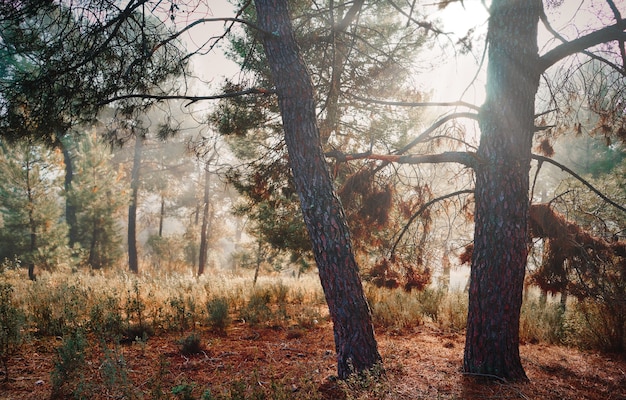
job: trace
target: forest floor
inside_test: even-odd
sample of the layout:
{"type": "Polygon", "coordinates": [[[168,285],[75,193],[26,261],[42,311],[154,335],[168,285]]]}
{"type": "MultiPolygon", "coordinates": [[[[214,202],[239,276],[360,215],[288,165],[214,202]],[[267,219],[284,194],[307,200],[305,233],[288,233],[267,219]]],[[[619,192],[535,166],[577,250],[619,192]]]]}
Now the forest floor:
{"type": "MultiPolygon", "coordinates": [[[[310,329],[254,328],[235,321],[224,336],[206,330],[199,330],[203,351],[194,355],[182,356],[178,342],[189,333],[165,333],[157,335],[144,342],[108,347],[117,363],[106,363],[102,346],[92,343],[87,347],[85,367],[74,373],[79,375],[60,397],[76,398],[76,390],[82,390],[86,398],[101,399],[124,398],[165,399],[171,398],[192,399],[242,399],[247,398],[292,399],[531,399],[626,399],[626,358],[546,344],[522,344],[519,351],[530,382],[511,384],[499,381],[483,381],[461,374],[464,334],[443,334],[427,324],[406,332],[378,332],[377,337],[386,372],[384,377],[339,382],[332,378],[336,371],[332,326],[325,321],[310,329]]],[[[51,373],[62,338],[31,339],[9,361],[9,381],[0,385],[0,399],[46,399],[51,397],[51,373]]]]}

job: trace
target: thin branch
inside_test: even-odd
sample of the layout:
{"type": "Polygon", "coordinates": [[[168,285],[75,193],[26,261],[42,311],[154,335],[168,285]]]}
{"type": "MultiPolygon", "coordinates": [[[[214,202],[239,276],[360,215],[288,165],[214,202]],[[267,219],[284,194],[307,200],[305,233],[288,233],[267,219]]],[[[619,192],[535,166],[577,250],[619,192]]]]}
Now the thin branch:
{"type": "MultiPolygon", "coordinates": [[[[97,56],[103,52],[118,33],[126,19],[130,18],[134,11],[147,2],[147,0],[142,0],[135,3],[131,1],[127,4],[126,8],[120,12],[120,14],[103,25],[97,28],[97,30],[103,33],[110,27],[114,27],[113,28],[109,36],[100,44],[86,53],[87,53],[86,57],[79,59],[77,63],[69,66],[63,70],[56,71],[57,76],[63,75],[71,71],[74,71],[86,65],[90,62],[96,59],[97,56]]],[[[93,35],[100,32],[94,31],[89,33],[93,35]]]]}
{"type": "Polygon", "coordinates": [[[547,157],[533,154],[531,157],[539,162],[546,162],[555,166],[567,173],[576,179],[589,189],[606,202],[613,206],[621,211],[626,213],[626,207],[615,202],[605,195],[603,193],[582,177],[569,168],[562,164],[554,160],[547,157]]]}
{"type": "Polygon", "coordinates": [[[419,143],[424,140],[434,131],[446,123],[454,119],[462,118],[466,118],[471,119],[478,121],[479,119],[479,115],[475,113],[465,112],[457,113],[450,114],[440,119],[434,123],[417,137],[399,150],[394,151],[394,154],[401,154],[406,152],[419,143]]]}
{"type": "Polygon", "coordinates": [[[392,101],[382,100],[367,98],[356,95],[351,95],[351,97],[357,100],[368,103],[384,105],[407,107],[434,107],[438,106],[445,107],[466,107],[480,112],[480,107],[470,103],[464,101],[444,102],[412,102],[392,101]]]}
{"type": "Polygon", "coordinates": [[[534,132],[538,132],[546,130],[557,127],[557,125],[546,125],[542,126],[535,126],[534,131],[534,132]]]}
{"type": "Polygon", "coordinates": [[[478,161],[476,154],[472,152],[445,152],[437,154],[417,155],[380,154],[373,154],[369,152],[353,154],[346,154],[338,150],[331,150],[324,155],[329,158],[333,158],[339,162],[344,162],[362,159],[382,161],[386,163],[409,164],[428,164],[451,163],[456,163],[464,165],[471,168],[475,168],[478,161]]]}
{"type": "Polygon", "coordinates": [[[399,12],[399,13],[408,18],[408,21],[415,23],[418,26],[428,31],[435,33],[437,35],[441,34],[448,35],[449,33],[441,31],[441,30],[435,27],[432,23],[424,21],[419,21],[415,20],[412,16],[408,14],[392,0],[387,0],[389,4],[399,12]]]}
{"type": "Polygon", "coordinates": [[[333,27],[334,30],[339,31],[345,31],[347,28],[354,20],[364,4],[365,0],[356,0],[352,5],[343,18],[338,24],[333,27]]]}
{"type": "Polygon", "coordinates": [[[553,108],[555,109],[550,109],[535,115],[535,118],[539,118],[540,117],[548,114],[554,112],[559,111],[559,109],[553,108]]]}
{"type": "Polygon", "coordinates": [[[100,106],[121,100],[134,99],[159,100],[188,100],[189,102],[187,106],[198,101],[209,100],[214,100],[237,97],[241,96],[254,94],[261,95],[270,95],[276,92],[273,90],[255,88],[233,92],[229,92],[217,95],[207,96],[170,95],[133,94],[129,94],[117,96],[98,103],[97,105],[100,106]]]}
{"type": "Polygon", "coordinates": [[[398,237],[394,243],[390,253],[391,258],[395,253],[396,249],[399,243],[413,221],[419,216],[429,207],[433,204],[437,202],[445,200],[451,197],[457,196],[463,194],[473,194],[475,190],[471,189],[464,189],[435,198],[425,203],[412,215],[404,226],[398,237]]]}
{"type": "Polygon", "coordinates": [[[257,25],[247,20],[239,18],[233,17],[225,17],[219,18],[205,18],[199,19],[191,23],[169,37],[165,40],[160,43],[155,48],[153,52],[158,48],[168,43],[177,38],[184,33],[196,26],[200,24],[211,22],[226,22],[241,23],[247,25],[256,30],[266,35],[272,35],[272,33],[264,30],[257,25]]]}

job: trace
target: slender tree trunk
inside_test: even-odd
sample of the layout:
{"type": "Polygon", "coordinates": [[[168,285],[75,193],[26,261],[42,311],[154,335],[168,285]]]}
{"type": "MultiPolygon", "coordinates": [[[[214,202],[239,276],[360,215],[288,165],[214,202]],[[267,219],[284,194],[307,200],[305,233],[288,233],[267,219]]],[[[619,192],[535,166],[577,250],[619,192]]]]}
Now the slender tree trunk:
{"type": "Polygon", "coordinates": [[[97,245],[98,241],[98,233],[99,229],[98,228],[97,217],[94,216],[92,223],[92,235],[88,259],[88,264],[93,268],[100,268],[98,253],[97,245]]]}
{"type": "Polygon", "coordinates": [[[30,280],[36,280],[36,276],[34,272],[35,265],[34,260],[34,256],[37,249],[37,226],[34,215],[34,201],[31,180],[31,166],[30,161],[27,161],[26,172],[27,197],[28,201],[28,211],[30,234],[29,255],[27,261],[28,275],[30,280]]]}
{"type": "Polygon", "coordinates": [[[78,234],[78,225],[76,213],[76,207],[70,199],[70,195],[72,187],[73,177],[73,161],[70,152],[66,143],[67,139],[63,139],[59,141],[65,165],[64,188],[66,194],[65,215],[65,219],[69,229],[68,239],[70,248],[79,241],[78,234]]]}
{"type": "Polygon", "coordinates": [[[134,152],[133,165],[131,173],[131,196],[128,215],[128,250],[129,268],[132,273],[139,273],[138,266],[137,231],[136,233],[138,195],[141,160],[143,147],[143,137],[137,136],[136,138],[134,152]]]}
{"type": "Polygon", "coordinates": [[[210,174],[208,166],[205,169],[205,182],[203,200],[203,215],[200,236],[200,243],[198,271],[198,276],[201,276],[204,272],[207,263],[208,253],[208,237],[209,213],[210,203],[209,205],[210,195],[210,174]]]}
{"type": "Polygon", "coordinates": [[[528,247],[529,179],[530,159],[534,126],[534,101],[539,82],[537,38],[537,27],[542,5],[541,0],[493,0],[488,32],[489,58],[487,76],[486,101],[482,108],[480,122],[481,140],[477,155],[475,198],[476,203],[474,247],[470,280],[469,305],[464,362],[464,371],[470,374],[494,375],[509,380],[527,380],[519,355],[519,320],[528,247]]]}
{"type": "Polygon", "coordinates": [[[374,335],[370,310],[365,297],[359,275],[359,269],[354,257],[349,233],[342,207],[334,191],[321,146],[311,79],[298,50],[289,16],[287,0],[256,0],[256,7],[259,25],[265,32],[262,38],[267,58],[276,87],[290,163],[304,218],[311,241],[323,288],[333,324],[338,366],[338,376],[343,379],[353,372],[358,372],[370,369],[381,361],[374,335]]]}
{"type": "Polygon", "coordinates": [[[163,228],[165,213],[165,199],[163,195],[161,195],[161,201],[159,219],[159,226],[158,237],[162,237],[163,228]]]}
{"type": "Polygon", "coordinates": [[[262,261],[262,242],[259,240],[257,243],[257,253],[255,271],[253,281],[253,286],[255,286],[257,282],[262,261]]]}

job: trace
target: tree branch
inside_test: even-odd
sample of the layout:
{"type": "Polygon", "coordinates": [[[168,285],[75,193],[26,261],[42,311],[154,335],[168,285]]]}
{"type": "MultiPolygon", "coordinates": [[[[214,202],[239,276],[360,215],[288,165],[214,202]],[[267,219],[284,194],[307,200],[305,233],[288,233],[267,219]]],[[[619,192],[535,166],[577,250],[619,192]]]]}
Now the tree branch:
{"type": "Polygon", "coordinates": [[[480,107],[470,103],[464,101],[444,102],[410,102],[392,101],[382,100],[367,98],[356,95],[352,95],[350,96],[356,100],[368,103],[384,105],[398,106],[405,107],[434,107],[438,106],[445,107],[466,107],[472,109],[476,111],[480,111],[480,107]]]}
{"type": "Polygon", "coordinates": [[[615,24],[598,30],[574,40],[567,42],[567,41],[544,54],[540,59],[538,68],[541,73],[545,72],[546,70],[559,61],[569,56],[587,49],[596,45],[615,40],[622,41],[626,38],[626,34],[623,29],[626,29],[626,19],[621,19],[615,24]]]}
{"type": "Polygon", "coordinates": [[[390,256],[393,256],[400,241],[414,220],[420,215],[429,207],[433,204],[437,202],[442,201],[451,197],[457,196],[463,194],[473,194],[475,190],[471,189],[464,189],[435,198],[422,205],[409,219],[403,228],[395,242],[390,252],[390,256]]]}
{"type": "Polygon", "coordinates": [[[459,118],[465,118],[472,119],[478,121],[479,115],[475,113],[462,112],[460,113],[456,113],[450,114],[440,119],[434,123],[417,137],[399,150],[394,151],[394,154],[400,154],[404,153],[419,143],[424,140],[434,131],[438,128],[446,123],[451,120],[459,118]]]}
{"type": "Polygon", "coordinates": [[[553,165],[572,176],[597,195],[606,202],[615,207],[621,211],[626,213],[626,207],[617,203],[609,198],[596,188],[590,183],[582,177],[569,168],[562,164],[554,160],[547,157],[533,154],[532,153],[531,157],[536,160],[540,162],[545,162],[553,165]]]}
{"type": "MultiPolygon", "coordinates": [[[[622,61],[624,68],[624,72],[626,72],[626,49],[625,44],[623,39],[618,41],[618,45],[622,59],[622,61]]],[[[612,0],[606,0],[610,7],[613,13],[615,18],[618,22],[622,20],[622,18],[621,14],[614,1],[612,0]]]]}
{"type": "MultiPolygon", "coordinates": [[[[624,68],[626,68],[626,57],[622,55],[624,67],[620,67],[620,66],[602,57],[587,50],[583,50],[580,52],[593,59],[595,59],[606,64],[615,70],[624,73],[624,68]]],[[[545,27],[553,36],[559,40],[564,44],[570,43],[565,38],[553,28],[549,22],[546,14],[542,11],[540,18],[545,27]]],[[[621,16],[618,10],[618,14],[616,14],[616,19],[617,21],[621,20],[621,16]]],[[[619,43],[623,46],[623,40],[619,43]]],[[[606,0],[608,1],[612,3],[612,0],[606,0]]],[[[622,47],[624,47],[620,45],[620,52],[622,47]]]]}
{"type": "Polygon", "coordinates": [[[399,12],[399,13],[408,18],[408,22],[413,22],[418,26],[428,31],[430,31],[437,35],[442,34],[447,35],[448,33],[442,31],[434,26],[432,23],[424,21],[418,21],[414,19],[411,15],[407,13],[399,6],[395,2],[391,0],[387,0],[389,4],[399,12]]]}
{"type": "Polygon", "coordinates": [[[345,31],[347,28],[353,21],[356,17],[358,13],[361,9],[365,1],[366,0],[356,0],[352,5],[343,18],[340,22],[333,27],[334,30],[339,31],[345,31]]]}
{"type": "Polygon", "coordinates": [[[200,24],[211,22],[228,22],[241,23],[247,25],[256,30],[266,35],[271,35],[272,33],[264,30],[255,24],[251,22],[244,19],[233,17],[223,17],[221,18],[205,18],[199,19],[191,23],[180,30],[173,34],[153,49],[153,52],[159,47],[168,43],[177,38],[181,35],[187,31],[200,24]]]}
{"type": "Polygon", "coordinates": [[[333,150],[325,153],[326,157],[335,159],[339,162],[344,162],[362,159],[382,161],[387,163],[410,164],[428,164],[451,163],[456,163],[464,165],[474,169],[478,161],[476,154],[472,152],[445,152],[437,154],[417,155],[380,154],[373,154],[369,152],[353,154],[346,154],[338,150],[333,150]]]}
{"type": "Polygon", "coordinates": [[[189,105],[198,101],[209,100],[215,100],[235,97],[254,94],[263,95],[270,95],[275,93],[275,90],[271,89],[272,90],[257,88],[252,88],[246,90],[234,92],[229,92],[217,95],[207,96],[170,95],[133,94],[121,95],[102,101],[97,104],[99,106],[105,105],[117,101],[131,99],[171,100],[187,100],[190,102],[186,105],[189,105]]]}

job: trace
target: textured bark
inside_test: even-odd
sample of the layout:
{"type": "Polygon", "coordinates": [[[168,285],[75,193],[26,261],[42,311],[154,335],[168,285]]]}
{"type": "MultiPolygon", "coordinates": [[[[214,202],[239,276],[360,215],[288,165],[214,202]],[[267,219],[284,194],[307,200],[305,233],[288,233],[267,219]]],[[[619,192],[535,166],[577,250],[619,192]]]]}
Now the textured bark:
{"type": "Polygon", "coordinates": [[[488,38],[489,52],[486,101],[482,108],[480,117],[481,141],[477,154],[475,198],[475,233],[470,282],[469,306],[464,363],[465,372],[471,374],[493,375],[510,380],[522,380],[527,379],[519,357],[519,321],[528,248],[529,176],[534,119],[534,101],[539,82],[537,38],[537,27],[542,5],[540,0],[493,0],[491,7],[488,38]]]}
{"type": "Polygon", "coordinates": [[[205,182],[203,200],[203,215],[200,236],[199,265],[198,263],[198,276],[201,276],[204,272],[207,263],[208,255],[208,239],[209,211],[210,203],[209,205],[210,191],[210,173],[207,166],[205,170],[205,182]]]}
{"type": "Polygon", "coordinates": [[[136,139],[134,152],[133,165],[131,173],[131,196],[128,217],[128,246],[129,268],[131,272],[138,273],[138,255],[136,234],[137,212],[137,208],[139,184],[139,177],[143,144],[143,137],[137,137],[136,139]]]}
{"type": "Polygon", "coordinates": [[[299,55],[288,12],[288,2],[284,0],[256,0],[258,24],[263,31],[263,43],[278,95],[289,158],[304,218],[313,247],[314,254],[333,325],[339,377],[344,379],[351,373],[369,369],[381,361],[374,336],[370,310],[364,295],[343,210],[334,190],[321,146],[319,130],[317,125],[312,82],[303,61],[299,55]]]}

